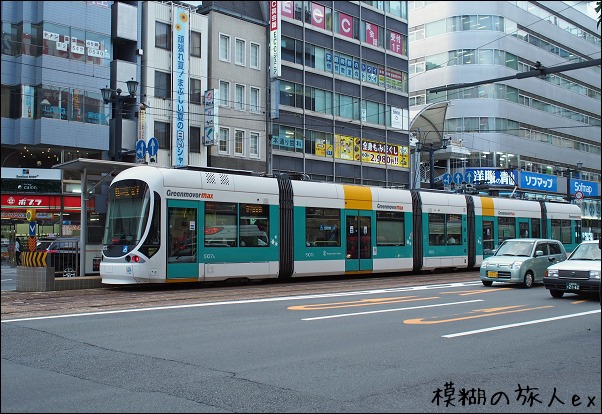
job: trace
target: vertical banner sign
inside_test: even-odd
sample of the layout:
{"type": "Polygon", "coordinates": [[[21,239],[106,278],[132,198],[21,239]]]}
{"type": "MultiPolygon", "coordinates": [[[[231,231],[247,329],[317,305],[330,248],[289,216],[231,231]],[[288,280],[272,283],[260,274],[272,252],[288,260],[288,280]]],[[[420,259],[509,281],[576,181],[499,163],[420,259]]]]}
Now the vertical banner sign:
{"type": "Polygon", "coordinates": [[[22,118],[33,119],[34,117],[34,108],[33,104],[34,100],[34,90],[32,86],[28,85],[22,85],[22,118]]]}
{"type": "Polygon", "coordinates": [[[280,27],[281,23],[280,14],[280,1],[270,1],[270,78],[277,78],[281,76],[281,38],[280,27]]]}
{"type": "Polygon", "coordinates": [[[178,168],[188,166],[188,147],[188,66],[189,44],[189,10],[179,7],[173,7],[172,17],[173,15],[173,39],[172,43],[173,47],[172,57],[173,101],[173,124],[172,149],[171,153],[172,157],[172,166],[178,168]]]}
{"type": "Polygon", "coordinates": [[[204,146],[216,145],[216,134],[219,129],[218,120],[218,106],[215,101],[219,98],[219,91],[215,89],[205,91],[204,97],[204,112],[205,118],[203,142],[204,146]]]}
{"type": "MultiPolygon", "coordinates": [[[[141,105],[139,112],[139,128],[137,141],[144,141],[146,147],[147,141],[147,133],[146,135],[147,127],[146,105],[141,105]]],[[[144,154],[144,157],[136,157],[137,163],[145,163],[146,154],[144,154]]],[[[138,145],[135,146],[138,147],[138,145]]]]}

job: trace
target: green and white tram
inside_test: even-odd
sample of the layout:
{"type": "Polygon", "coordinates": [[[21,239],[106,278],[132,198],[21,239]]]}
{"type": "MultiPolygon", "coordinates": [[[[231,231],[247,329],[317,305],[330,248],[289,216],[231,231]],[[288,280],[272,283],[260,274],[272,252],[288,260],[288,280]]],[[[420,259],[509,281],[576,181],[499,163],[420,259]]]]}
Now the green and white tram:
{"type": "Polygon", "coordinates": [[[197,282],[231,279],[257,279],[415,271],[445,268],[476,268],[504,239],[519,237],[551,237],[562,241],[569,251],[580,241],[580,208],[574,205],[434,192],[291,180],[285,175],[270,177],[140,166],[122,171],[111,183],[100,271],[103,283],[114,284],[197,282]]]}

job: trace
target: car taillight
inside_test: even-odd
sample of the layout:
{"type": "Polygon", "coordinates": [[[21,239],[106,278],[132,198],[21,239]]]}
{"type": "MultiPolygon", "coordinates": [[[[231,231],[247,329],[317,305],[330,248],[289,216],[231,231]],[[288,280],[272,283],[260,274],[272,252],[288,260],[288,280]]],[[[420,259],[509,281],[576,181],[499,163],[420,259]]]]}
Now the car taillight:
{"type": "Polygon", "coordinates": [[[47,253],[57,253],[60,251],[56,250],[46,250],[47,253]]]}
{"type": "Polygon", "coordinates": [[[204,230],[204,234],[207,235],[213,235],[223,230],[223,227],[205,227],[204,230]]]}

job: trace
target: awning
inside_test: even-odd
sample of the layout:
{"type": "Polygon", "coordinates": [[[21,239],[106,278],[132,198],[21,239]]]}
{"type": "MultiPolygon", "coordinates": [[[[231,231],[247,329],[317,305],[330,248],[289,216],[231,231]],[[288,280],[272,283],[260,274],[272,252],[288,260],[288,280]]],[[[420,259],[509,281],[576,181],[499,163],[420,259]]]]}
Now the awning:
{"type": "Polygon", "coordinates": [[[414,107],[415,109],[410,108],[410,132],[416,135],[414,138],[424,144],[438,144],[442,142],[444,130],[444,124],[447,109],[451,101],[444,101],[430,104],[422,107],[414,107]]]}

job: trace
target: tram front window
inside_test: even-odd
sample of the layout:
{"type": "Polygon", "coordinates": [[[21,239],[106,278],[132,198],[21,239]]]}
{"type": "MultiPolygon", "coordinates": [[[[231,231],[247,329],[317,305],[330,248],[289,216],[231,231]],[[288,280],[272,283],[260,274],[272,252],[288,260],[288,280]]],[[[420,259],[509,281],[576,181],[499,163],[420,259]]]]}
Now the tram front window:
{"type": "Polygon", "coordinates": [[[109,194],[109,201],[103,242],[105,255],[114,257],[122,256],[130,250],[122,246],[134,246],[139,243],[145,230],[149,215],[150,201],[150,196],[148,186],[144,183],[138,180],[126,180],[115,183],[111,186],[109,194]]]}

